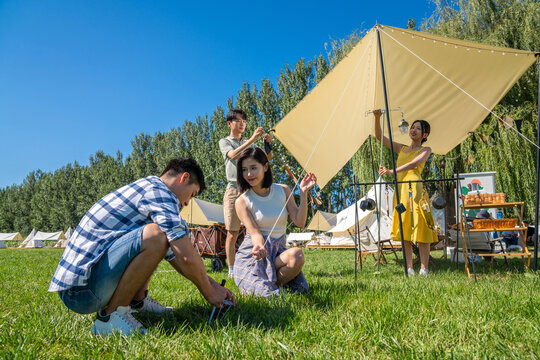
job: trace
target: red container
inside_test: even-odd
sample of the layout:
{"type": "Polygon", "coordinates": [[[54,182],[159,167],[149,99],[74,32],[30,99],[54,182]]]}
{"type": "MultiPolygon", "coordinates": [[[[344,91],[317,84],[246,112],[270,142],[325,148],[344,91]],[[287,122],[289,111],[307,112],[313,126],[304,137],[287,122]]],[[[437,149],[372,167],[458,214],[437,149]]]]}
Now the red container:
{"type": "MultiPolygon", "coordinates": [[[[211,258],[216,256],[224,258],[226,257],[226,252],[225,248],[227,231],[223,225],[215,225],[208,227],[199,227],[191,228],[191,242],[198,251],[201,256],[211,258]]],[[[244,240],[245,233],[245,229],[242,225],[236,243],[236,251],[244,240]]]]}

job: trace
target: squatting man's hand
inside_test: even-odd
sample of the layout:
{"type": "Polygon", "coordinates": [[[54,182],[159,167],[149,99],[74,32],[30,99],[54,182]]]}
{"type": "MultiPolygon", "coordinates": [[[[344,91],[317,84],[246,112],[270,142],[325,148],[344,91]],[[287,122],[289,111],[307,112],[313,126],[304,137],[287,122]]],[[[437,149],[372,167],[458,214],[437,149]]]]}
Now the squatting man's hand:
{"type": "Polygon", "coordinates": [[[234,306],[236,303],[235,297],[232,292],[228,289],[222,286],[213,279],[209,277],[212,288],[212,293],[205,297],[208,302],[214,306],[218,308],[222,308],[224,300],[230,301],[234,306]]]}

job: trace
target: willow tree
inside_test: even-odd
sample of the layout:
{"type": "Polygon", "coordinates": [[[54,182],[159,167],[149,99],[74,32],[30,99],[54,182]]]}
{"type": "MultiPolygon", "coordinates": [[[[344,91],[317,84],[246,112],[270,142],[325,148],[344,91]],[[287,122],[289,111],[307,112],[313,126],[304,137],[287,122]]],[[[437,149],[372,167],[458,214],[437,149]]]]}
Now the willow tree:
{"type": "MultiPolygon", "coordinates": [[[[488,116],[480,127],[474,134],[446,156],[445,176],[451,176],[456,169],[462,172],[491,171],[498,171],[495,178],[497,191],[507,193],[507,199],[511,201],[525,201],[526,218],[533,219],[536,178],[536,148],[500,121],[501,116],[509,122],[526,137],[536,143],[538,112],[538,66],[532,66],[502,100],[494,110],[495,115],[488,116]]],[[[536,0],[465,0],[449,3],[437,0],[435,12],[422,26],[422,30],[444,36],[469,40],[487,44],[533,51],[540,51],[540,2],[536,0]]],[[[440,164],[445,157],[434,155],[432,164],[440,164]]],[[[433,171],[428,175],[433,177],[433,171]]]]}

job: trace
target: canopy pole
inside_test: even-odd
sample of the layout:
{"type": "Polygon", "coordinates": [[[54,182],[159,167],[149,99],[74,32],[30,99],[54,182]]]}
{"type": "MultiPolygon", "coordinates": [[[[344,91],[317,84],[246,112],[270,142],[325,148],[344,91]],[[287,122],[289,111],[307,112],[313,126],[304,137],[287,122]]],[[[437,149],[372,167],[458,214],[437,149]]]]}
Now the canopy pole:
{"type": "MultiPolygon", "coordinates": [[[[390,144],[391,155],[392,163],[393,175],[395,190],[396,202],[398,206],[401,205],[396,170],[395,160],[391,127],[390,116],[390,108],[388,102],[385,75],[384,65],[381,42],[380,35],[380,25],[377,24],[376,27],[379,52],[379,57],[380,61],[381,69],[382,80],[387,122],[390,144]]],[[[405,250],[405,245],[403,235],[403,227],[401,213],[400,211],[396,211],[398,215],[400,234],[404,264],[404,268],[405,276],[408,277],[407,266],[407,260],[405,250]]]]}
{"type": "Polygon", "coordinates": [[[355,282],[357,285],[357,276],[358,254],[358,237],[357,239],[358,233],[358,206],[357,202],[358,202],[357,190],[356,179],[356,175],[353,175],[353,179],[355,183],[353,186],[354,195],[355,216],[354,236],[355,248],[355,260],[354,258],[355,266],[355,282]]]}
{"type": "MultiPolygon", "coordinates": [[[[380,244],[380,220],[381,202],[382,194],[379,187],[379,193],[377,193],[377,187],[375,184],[374,188],[376,205],[377,209],[377,220],[378,232],[377,249],[378,253],[377,262],[377,271],[380,272],[380,251],[381,253],[380,244]]],[[[375,176],[373,153],[372,149],[371,136],[368,136],[369,143],[371,159],[372,171],[374,182],[377,182],[376,175],[375,176]]],[[[383,143],[381,140],[381,151],[382,149],[383,143]]]]}
{"type": "MultiPolygon", "coordinates": [[[[538,57],[538,88],[538,110],[537,137],[537,144],[539,147],[537,147],[537,156],[536,193],[535,216],[535,223],[534,246],[534,254],[533,269],[535,273],[537,271],[538,249],[538,242],[539,220],[539,202],[540,182],[540,57],[538,57]]],[[[526,247],[526,234],[525,237],[525,244],[522,245],[526,247]]]]}
{"type": "Polygon", "coordinates": [[[456,182],[456,189],[455,216],[457,228],[456,237],[456,243],[452,259],[453,262],[455,258],[456,269],[458,269],[459,265],[458,257],[459,241],[460,230],[461,222],[460,223],[461,218],[461,214],[459,206],[460,197],[461,193],[461,188],[459,180],[460,175],[459,171],[459,167],[457,163],[454,166],[454,170],[458,179],[456,182]]]}

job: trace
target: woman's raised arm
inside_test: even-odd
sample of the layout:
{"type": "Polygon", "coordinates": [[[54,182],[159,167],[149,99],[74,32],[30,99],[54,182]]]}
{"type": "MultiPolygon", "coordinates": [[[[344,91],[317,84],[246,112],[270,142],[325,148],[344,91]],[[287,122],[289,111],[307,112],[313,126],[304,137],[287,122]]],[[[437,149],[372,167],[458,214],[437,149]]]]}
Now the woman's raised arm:
{"type": "MultiPolygon", "coordinates": [[[[379,109],[373,111],[374,116],[375,120],[375,131],[376,137],[379,141],[381,138],[382,132],[381,128],[380,121],[382,115],[382,111],[379,109]]],[[[400,143],[394,141],[393,143],[393,147],[394,151],[399,153],[399,152],[404,145],[400,143]]],[[[384,136],[383,139],[383,143],[388,149],[392,149],[390,145],[391,143],[388,137],[384,136]]]]}
{"type": "Polygon", "coordinates": [[[305,224],[307,217],[307,194],[316,183],[317,180],[314,174],[310,173],[303,178],[299,185],[300,193],[300,206],[298,207],[293,196],[291,196],[291,191],[287,185],[281,185],[284,189],[287,201],[286,207],[290,217],[294,224],[298,227],[303,228],[305,224]]]}

